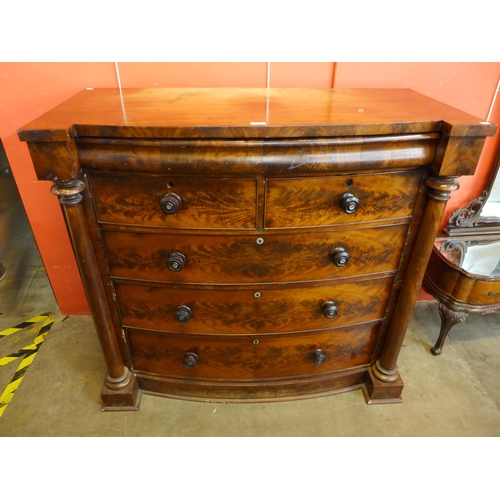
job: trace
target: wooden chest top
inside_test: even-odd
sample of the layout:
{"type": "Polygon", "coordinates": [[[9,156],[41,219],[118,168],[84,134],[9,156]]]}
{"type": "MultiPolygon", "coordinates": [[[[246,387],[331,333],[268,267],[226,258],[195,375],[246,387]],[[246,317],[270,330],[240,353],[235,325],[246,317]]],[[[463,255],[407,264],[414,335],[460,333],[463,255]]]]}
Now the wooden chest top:
{"type": "Polygon", "coordinates": [[[408,89],[176,89],[155,88],[151,89],[94,89],[84,90],[24,127],[20,133],[21,141],[66,141],[76,136],[97,137],[192,138],[231,138],[318,137],[371,135],[402,133],[443,132],[450,136],[487,136],[495,126],[485,126],[475,117],[408,89]]]}

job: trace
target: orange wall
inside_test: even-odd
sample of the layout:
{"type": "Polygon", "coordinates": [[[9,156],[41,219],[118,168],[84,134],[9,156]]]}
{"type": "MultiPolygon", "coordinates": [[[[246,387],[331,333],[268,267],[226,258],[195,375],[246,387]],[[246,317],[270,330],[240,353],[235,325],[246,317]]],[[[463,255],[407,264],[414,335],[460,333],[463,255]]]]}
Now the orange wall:
{"type": "MultiPolygon", "coordinates": [[[[50,182],[37,180],[25,144],[19,141],[16,134],[17,129],[82,89],[88,87],[118,87],[118,78],[114,63],[0,63],[0,133],[43,260],[57,300],[63,315],[85,314],[89,311],[56,196],[50,195],[50,182]]],[[[484,119],[488,113],[500,74],[500,63],[270,63],[270,87],[362,87],[411,88],[484,119]]],[[[264,62],[240,63],[118,63],[121,87],[266,87],[268,82],[268,64],[264,62]]],[[[486,182],[500,138],[499,134],[493,139],[489,139],[475,176],[461,179],[461,189],[454,193],[449,203],[443,225],[452,211],[480,194],[486,182]]],[[[496,108],[490,121],[500,122],[500,104],[496,108]]]]}

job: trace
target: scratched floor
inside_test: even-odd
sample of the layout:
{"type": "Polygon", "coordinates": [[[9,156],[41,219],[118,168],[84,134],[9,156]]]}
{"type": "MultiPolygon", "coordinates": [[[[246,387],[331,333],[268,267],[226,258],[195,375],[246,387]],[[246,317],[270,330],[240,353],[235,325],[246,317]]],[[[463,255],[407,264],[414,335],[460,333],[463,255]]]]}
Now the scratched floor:
{"type": "MultiPolygon", "coordinates": [[[[454,327],[441,356],[435,357],[428,352],[438,333],[439,319],[436,302],[418,303],[400,358],[399,366],[405,385],[402,404],[367,406],[360,391],[302,401],[261,404],[219,404],[190,402],[143,395],[140,411],[101,413],[100,408],[100,390],[105,372],[104,363],[90,317],[63,317],[58,309],[21,205],[17,203],[6,213],[0,214],[1,235],[0,260],[7,268],[7,274],[0,284],[0,332],[45,312],[51,312],[54,323],[0,419],[0,436],[500,436],[500,315],[471,316],[463,323],[454,327]]],[[[0,340],[0,359],[33,342],[40,330],[42,321],[0,340]]],[[[8,386],[19,366],[20,360],[0,367],[0,394],[8,386]]]]}

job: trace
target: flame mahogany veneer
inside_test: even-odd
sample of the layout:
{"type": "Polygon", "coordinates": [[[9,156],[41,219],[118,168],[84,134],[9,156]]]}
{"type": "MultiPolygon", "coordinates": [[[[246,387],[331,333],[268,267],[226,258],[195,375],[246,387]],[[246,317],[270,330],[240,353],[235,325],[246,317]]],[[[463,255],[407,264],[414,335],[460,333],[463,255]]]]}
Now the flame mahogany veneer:
{"type": "Polygon", "coordinates": [[[410,90],[284,89],[86,89],[18,131],[20,139],[27,142],[39,180],[52,180],[52,191],[60,199],[108,370],[101,393],[104,410],[133,410],[139,407],[141,392],[201,401],[261,401],[296,399],[362,389],[368,403],[401,402],[402,383],[396,364],[447,199],[458,184],[455,177],[474,173],[486,137],[494,134],[497,127],[410,90]]]}

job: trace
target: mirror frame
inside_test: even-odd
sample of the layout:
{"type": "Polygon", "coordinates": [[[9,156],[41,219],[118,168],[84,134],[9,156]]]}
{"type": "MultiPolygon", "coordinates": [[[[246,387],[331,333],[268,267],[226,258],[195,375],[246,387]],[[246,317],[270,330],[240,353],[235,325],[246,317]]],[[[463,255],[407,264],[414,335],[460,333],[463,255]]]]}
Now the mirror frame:
{"type": "Polygon", "coordinates": [[[482,216],[482,210],[487,202],[496,181],[500,182],[499,169],[500,171],[500,150],[499,148],[486,186],[481,196],[474,199],[469,203],[467,207],[455,210],[449,219],[448,224],[442,231],[449,236],[474,236],[479,237],[480,235],[500,233],[500,216],[496,217],[490,216],[482,216]]]}

